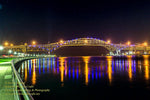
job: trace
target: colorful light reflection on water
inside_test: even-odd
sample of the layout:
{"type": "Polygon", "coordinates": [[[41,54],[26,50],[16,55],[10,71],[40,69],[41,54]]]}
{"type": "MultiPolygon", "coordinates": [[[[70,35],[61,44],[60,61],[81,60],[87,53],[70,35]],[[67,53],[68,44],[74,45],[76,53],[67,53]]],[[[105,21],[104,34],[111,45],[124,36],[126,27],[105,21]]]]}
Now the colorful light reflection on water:
{"type": "MultiPolygon", "coordinates": [[[[89,87],[93,86],[93,83],[96,88],[102,89],[98,86],[115,87],[117,87],[117,82],[121,82],[122,85],[128,83],[126,84],[130,84],[126,87],[130,87],[131,84],[133,88],[134,87],[131,83],[137,84],[134,86],[140,86],[140,88],[143,84],[144,88],[146,88],[150,86],[149,81],[150,81],[149,76],[150,78],[149,67],[149,56],[145,55],[142,59],[135,59],[131,57],[133,56],[127,56],[126,59],[115,59],[111,56],[103,57],[93,57],[89,56],[77,57],[58,57],[48,58],[34,59],[23,62],[21,66],[18,71],[19,72],[21,77],[27,86],[28,85],[34,85],[37,89],[39,85],[41,88],[43,84],[52,84],[53,81],[57,81],[55,82],[61,84],[57,84],[57,88],[60,87],[58,88],[68,87],[68,84],[71,84],[73,86],[77,86],[74,84],[80,84],[78,87],[84,86],[89,87]],[[140,81],[142,84],[138,85],[140,81]]],[[[47,87],[51,88],[53,87],[48,87],[51,85],[47,85],[47,87]]]]}

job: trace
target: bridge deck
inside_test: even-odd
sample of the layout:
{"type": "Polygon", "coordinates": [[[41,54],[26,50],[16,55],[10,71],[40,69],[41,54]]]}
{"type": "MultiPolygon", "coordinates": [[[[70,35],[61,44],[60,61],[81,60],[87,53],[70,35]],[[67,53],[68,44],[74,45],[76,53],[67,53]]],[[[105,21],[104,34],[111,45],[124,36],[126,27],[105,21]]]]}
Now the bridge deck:
{"type": "Polygon", "coordinates": [[[13,89],[12,76],[11,62],[6,62],[4,63],[0,63],[0,99],[3,100],[14,100],[14,93],[13,89]]]}

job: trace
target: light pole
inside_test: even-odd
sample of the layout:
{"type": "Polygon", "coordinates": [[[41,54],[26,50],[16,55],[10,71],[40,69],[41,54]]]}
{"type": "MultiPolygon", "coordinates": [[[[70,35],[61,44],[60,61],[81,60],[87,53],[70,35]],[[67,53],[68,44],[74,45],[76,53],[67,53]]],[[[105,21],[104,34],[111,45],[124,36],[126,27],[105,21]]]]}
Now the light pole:
{"type": "Polygon", "coordinates": [[[142,43],[144,44],[144,54],[147,54],[146,49],[146,48],[148,44],[147,42],[142,43]]]}
{"type": "MultiPolygon", "coordinates": [[[[1,51],[5,48],[3,46],[0,46],[0,51],[1,51]]],[[[1,56],[1,52],[0,54],[1,56]]]]}
{"type": "Polygon", "coordinates": [[[130,46],[131,42],[129,41],[128,40],[127,44],[129,48],[128,56],[129,54],[130,56],[130,46]]]}
{"type": "Polygon", "coordinates": [[[61,45],[65,42],[62,40],[59,41],[60,45],[61,45]]]}
{"type": "MultiPolygon", "coordinates": [[[[107,40],[106,45],[110,47],[110,44],[111,44],[111,40],[107,40]]],[[[109,53],[110,56],[113,55],[113,52],[111,51],[109,53]]],[[[117,51],[117,55],[118,55],[118,51],[117,51]]],[[[112,50],[112,49],[111,50],[112,50]]]]}
{"type": "Polygon", "coordinates": [[[0,51],[1,51],[5,48],[3,46],[0,46],[0,51]]]}

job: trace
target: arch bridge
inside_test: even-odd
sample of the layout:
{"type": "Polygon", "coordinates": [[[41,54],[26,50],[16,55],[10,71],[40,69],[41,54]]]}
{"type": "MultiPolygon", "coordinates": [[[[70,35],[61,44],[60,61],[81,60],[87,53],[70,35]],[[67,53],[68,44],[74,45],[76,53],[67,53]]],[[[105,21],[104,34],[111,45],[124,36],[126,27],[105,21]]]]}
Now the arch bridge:
{"type": "Polygon", "coordinates": [[[50,53],[62,47],[69,46],[75,46],[73,47],[78,46],[100,46],[106,48],[111,54],[115,54],[113,53],[117,52],[122,49],[126,48],[126,47],[125,45],[121,45],[108,43],[105,41],[99,39],[93,38],[78,38],[76,39],[75,39],[63,41],[58,42],[49,44],[39,45],[35,46],[35,47],[31,45],[30,44],[30,50],[32,50],[31,48],[35,48],[36,47],[42,50],[46,50],[50,52],[50,53]]]}
{"type": "Polygon", "coordinates": [[[62,47],[69,46],[100,46],[106,48],[110,53],[110,55],[118,55],[123,52],[130,51],[134,52],[134,53],[138,51],[143,52],[148,51],[148,52],[150,51],[150,47],[147,47],[147,50],[145,47],[138,45],[130,45],[130,46],[123,44],[114,44],[106,42],[106,41],[94,38],[78,38],[76,39],[75,39],[63,41],[52,43],[47,44],[31,45],[26,45],[10,46],[5,46],[5,49],[6,51],[11,49],[13,51],[27,53],[32,53],[30,52],[36,53],[43,52],[51,54],[53,52],[58,49],[62,47]]]}

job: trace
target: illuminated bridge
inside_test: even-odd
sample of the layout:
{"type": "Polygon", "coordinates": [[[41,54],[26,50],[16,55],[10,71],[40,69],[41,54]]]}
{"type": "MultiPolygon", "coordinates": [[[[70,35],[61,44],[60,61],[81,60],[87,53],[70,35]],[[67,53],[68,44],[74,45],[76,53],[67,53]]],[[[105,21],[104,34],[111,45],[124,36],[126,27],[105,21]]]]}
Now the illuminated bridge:
{"type": "Polygon", "coordinates": [[[41,53],[51,54],[57,50],[63,47],[82,47],[80,46],[84,47],[86,46],[87,47],[95,47],[106,48],[104,49],[109,51],[110,52],[106,55],[125,55],[132,54],[130,55],[139,54],[150,54],[150,46],[139,44],[134,45],[120,44],[113,44],[109,42],[106,42],[106,41],[94,38],[79,38],[75,39],[63,41],[52,43],[46,44],[30,45],[25,44],[25,45],[8,46],[5,46],[4,49],[6,51],[12,50],[10,51],[14,52],[18,52],[27,54],[34,53],[36,54],[41,53]]]}

